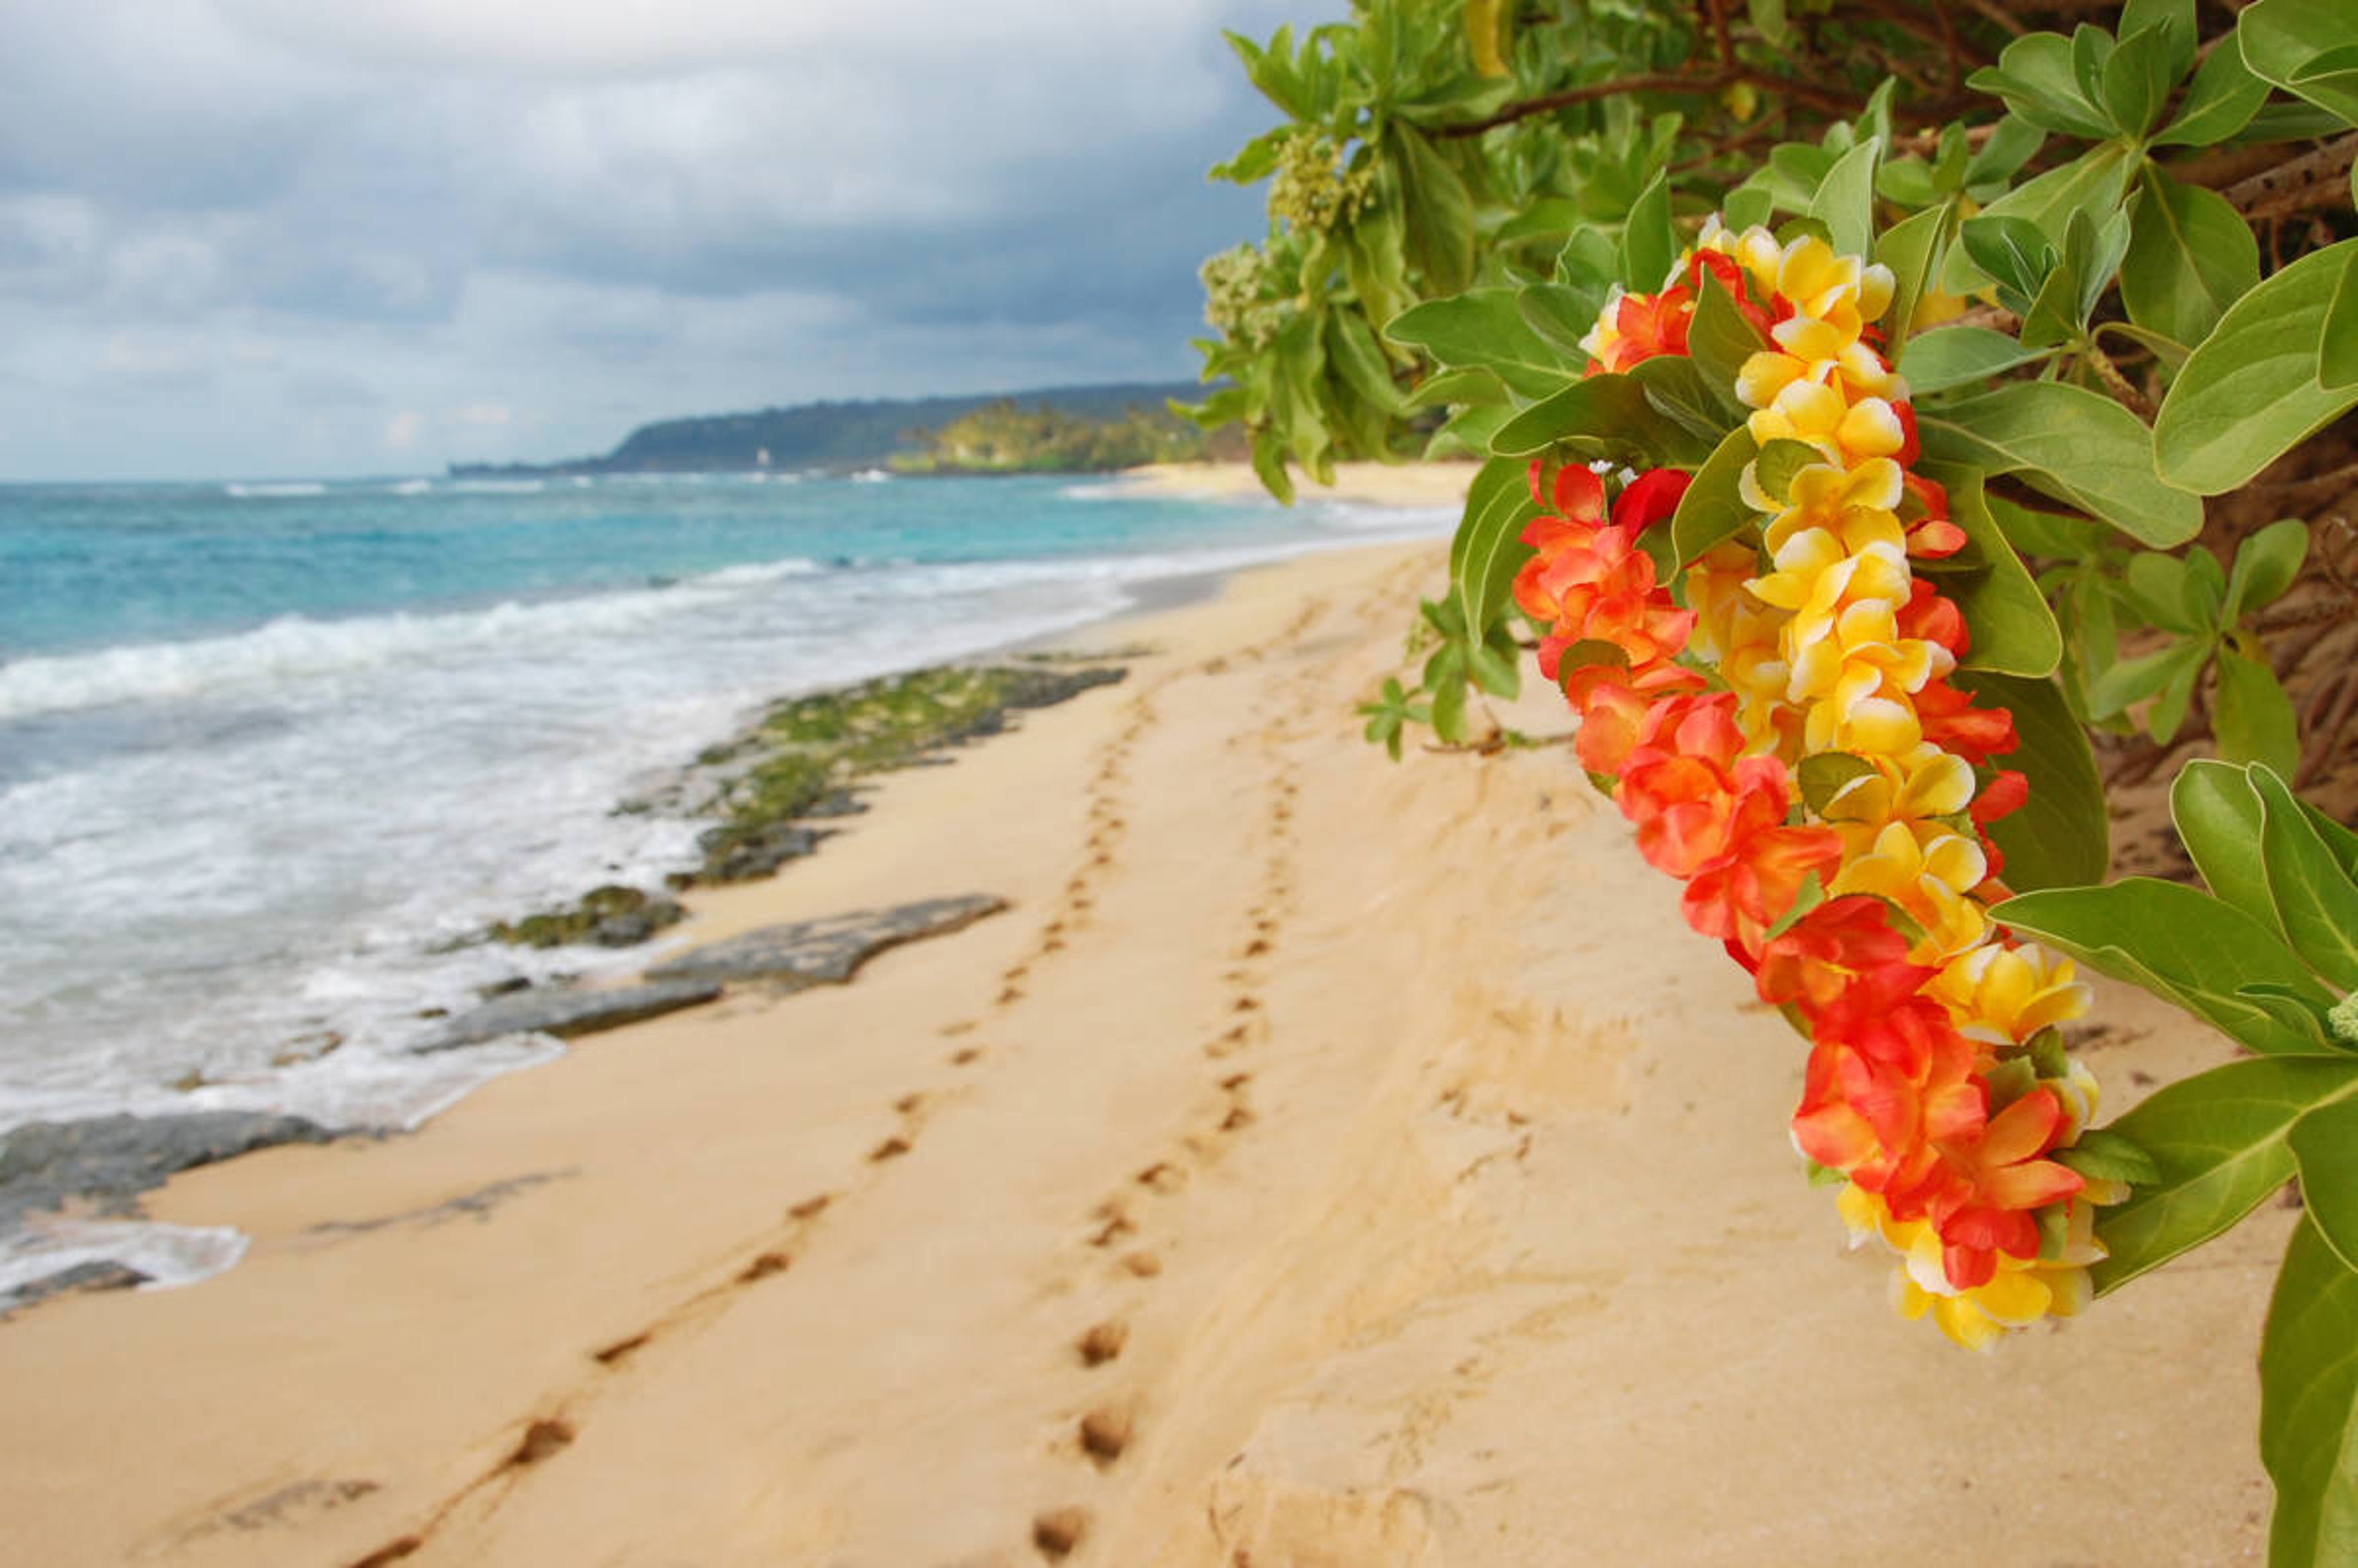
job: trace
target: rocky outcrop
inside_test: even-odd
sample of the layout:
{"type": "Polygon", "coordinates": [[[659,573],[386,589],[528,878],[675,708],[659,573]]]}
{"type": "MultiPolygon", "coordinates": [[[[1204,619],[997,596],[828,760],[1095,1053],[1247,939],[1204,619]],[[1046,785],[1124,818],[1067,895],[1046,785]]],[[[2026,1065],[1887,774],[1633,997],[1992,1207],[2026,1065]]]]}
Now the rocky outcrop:
{"type": "Polygon", "coordinates": [[[721,993],[721,984],[712,979],[666,979],[646,984],[610,989],[531,989],[504,994],[454,1019],[429,1040],[412,1048],[416,1054],[428,1054],[474,1044],[514,1033],[540,1033],[568,1038],[615,1028],[712,1000],[721,993]]]}
{"type": "Polygon", "coordinates": [[[55,1297],[76,1293],[127,1289],[147,1282],[150,1277],[131,1266],[107,1259],[87,1260],[30,1281],[0,1297],[0,1310],[13,1311],[55,1297]]]}
{"type": "Polygon", "coordinates": [[[103,1214],[136,1214],[136,1197],[178,1172],[283,1143],[325,1143],[341,1134],[306,1118],[267,1112],[220,1110],[151,1117],[120,1114],[64,1122],[33,1122],[0,1136],[0,1226],[12,1225],[28,1212],[57,1209],[74,1198],[92,1201],[103,1214]]]}
{"type": "Polygon", "coordinates": [[[683,907],[673,899],[617,883],[592,889],[571,907],[531,915],[515,922],[497,922],[489,931],[492,939],[514,945],[546,947],[581,943],[610,946],[637,945],[686,916],[683,907]]]}
{"type": "Polygon", "coordinates": [[[700,947],[647,971],[651,981],[750,981],[785,990],[847,981],[874,954],[904,942],[951,933],[1007,907],[1006,901],[994,895],[968,894],[764,927],[700,947]]]}

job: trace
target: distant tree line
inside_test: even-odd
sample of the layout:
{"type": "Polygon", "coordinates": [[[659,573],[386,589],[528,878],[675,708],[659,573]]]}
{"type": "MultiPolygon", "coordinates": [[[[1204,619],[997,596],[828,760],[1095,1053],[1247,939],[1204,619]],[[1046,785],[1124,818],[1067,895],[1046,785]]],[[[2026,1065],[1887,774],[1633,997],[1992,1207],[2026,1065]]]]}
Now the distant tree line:
{"type": "Polygon", "coordinates": [[[914,449],[892,459],[892,466],[903,472],[1065,472],[1113,470],[1150,463],[1196,460],[1207,456],[1205,432],[1164,409],[1133,406],[1117,414],[1098,414],[1058,408],[1044,402],[1026,407],[1009,397],[990,402],[936,428],[910,431],[907,444],[914,449]]]}

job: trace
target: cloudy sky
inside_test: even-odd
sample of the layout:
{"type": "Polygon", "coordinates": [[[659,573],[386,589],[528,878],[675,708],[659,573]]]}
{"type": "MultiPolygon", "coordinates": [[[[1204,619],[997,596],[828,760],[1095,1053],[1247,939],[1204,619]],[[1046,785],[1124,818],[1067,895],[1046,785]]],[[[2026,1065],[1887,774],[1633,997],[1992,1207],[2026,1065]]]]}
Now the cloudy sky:
{"type": "Polygon", "coordinates": [[[1200,257],[1260,230],[1259,192],[1207,185],[1202,171],[1271,121],[1218,35],[1339,17],[1347,0],[63,0],[0,3],[0,480],[435,472],[449,459],[549,459],[606,449],[643,419],[812,400],[1193,375],[1200,257]]]}

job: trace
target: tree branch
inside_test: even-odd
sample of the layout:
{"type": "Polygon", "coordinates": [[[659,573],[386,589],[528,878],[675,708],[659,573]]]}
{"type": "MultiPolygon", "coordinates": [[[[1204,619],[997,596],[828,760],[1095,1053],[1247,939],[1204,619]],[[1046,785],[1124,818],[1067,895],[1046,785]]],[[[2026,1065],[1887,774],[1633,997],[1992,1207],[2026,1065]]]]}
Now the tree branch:
{"type": "Polygon", "coordinates": [[[2312,151],[2277,164],[2227,187],[2220,193],[2241,213],[2249,218],[2283,216],[2325,201],[2340,201],[2346,189],[2345,177],[2358,155],[2358,133],[2351,133],[2312,151]]]}
{"type": "Polygon", "coordinates": [[[1509,104],[1481,119],[1438,128],[1430,134],[1441,139],[1477,135],[1496,127],[1584,103],[1627,93],[1657,92],[1709,96],[1743,81],[1840,115],[1853,115],[1864,105],[1857,98],[1738,65],[1704,74],[1651,74],[1625,77],[1585,85],[1509,104]]]}

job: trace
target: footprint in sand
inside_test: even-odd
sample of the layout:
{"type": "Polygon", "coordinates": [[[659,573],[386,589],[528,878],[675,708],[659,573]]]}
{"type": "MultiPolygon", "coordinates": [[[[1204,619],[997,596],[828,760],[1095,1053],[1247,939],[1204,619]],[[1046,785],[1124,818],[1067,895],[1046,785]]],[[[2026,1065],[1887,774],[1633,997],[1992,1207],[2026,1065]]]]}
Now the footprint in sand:
{"type": "Polygon", "coordinates": [[[1125,1321],[1117,1318],[1103,1321],[1090,1327],[1076,1343],[1076,1347],[1083,1365],[1093,1368],[1118,1358],[1128,1344],[1129,1329],[1125,1321]]]}
{"type": "Polygon", "coordinates": [[[1049,1561],[1058,1561],[1069,1555],[1081,1542],[1087,1531],[1090,1517],[1086,1509],[1076,1508],[1062,1508],[1043,1512],[1035,1517],[1033,1525],[1033,1543],[1049,1561]]]}
{"type": "Polygon", "coordinates": [[[1127,1410],[1118,1405],[1107,1405],[1093,1409],[1082,1417],[1078,1426],[1078,1436],[1083,1452],[1102,1468],[1109,1465],[1122,1454],[1132,1440],[1134,1429],[1133,1419],[1127,1410]]]}

